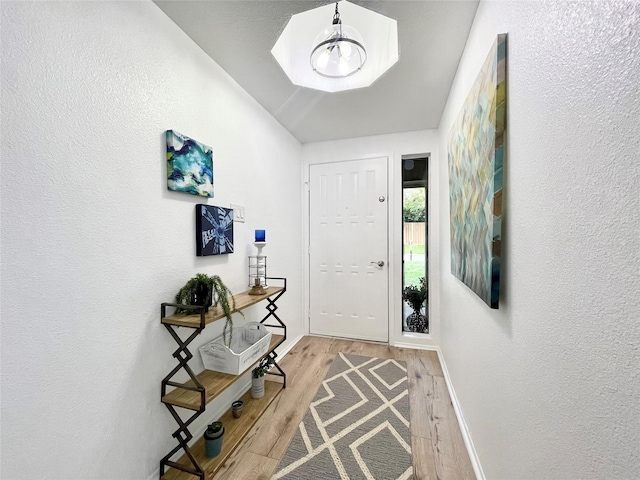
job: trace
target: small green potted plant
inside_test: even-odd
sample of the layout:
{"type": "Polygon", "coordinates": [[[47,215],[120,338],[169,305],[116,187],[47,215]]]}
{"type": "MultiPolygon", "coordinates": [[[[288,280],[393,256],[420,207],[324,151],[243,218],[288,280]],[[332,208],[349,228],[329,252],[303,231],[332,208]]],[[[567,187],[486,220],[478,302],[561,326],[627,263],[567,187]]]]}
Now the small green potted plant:
{"type": "Polygon", "coordinates": [[[422,308],[426,303],[428,295],[428,288],[425,276],[419,279],[419,285],[409,285],[404,287],[402,297],[409,305],[413,309],[413,313],[406,318],[407,325],[412,331],[421,332],[426,332],[428,328],[428,320],[426,315],[422,314],[422,308]]]}
{"type": "Polygon", "coordinates": [[[217,421],[208,425],[208,426],[204,434],[206,456],[209,458],[214,458],[219,455],[221,450],[224,432],[225,430],[222,422],[217,421]]]}
{"type": "MultiPolygon", "coordinates": [[[[233,330],[233,325],[232,314],[236,308],[235,298],[232,293],[218,275],[210,276],[202,273],[198,273],[185,284],[176,295],[176,303],[183,305],[197,305],[204,306],[206,312],[212,304],[215,308],[219,305],[226,318],[226,322],[223,331],[223,340],[226,346],[230,348],[233,330]]],[[[186,312],[189,310],[177,307],[176,313],[186,312]]],[[[238,312],[243,316],[242,312],[238,312]]]]}
{"type": "Polygon", "coordinates": [[[252,379],[251,394],[252,398],[262,398],[264,395],[264,383],[265,379],[264,377],[270,368],[274,365],[274,360],[268,356],[261,360],[257,367],[252,370],[252,379]]]}

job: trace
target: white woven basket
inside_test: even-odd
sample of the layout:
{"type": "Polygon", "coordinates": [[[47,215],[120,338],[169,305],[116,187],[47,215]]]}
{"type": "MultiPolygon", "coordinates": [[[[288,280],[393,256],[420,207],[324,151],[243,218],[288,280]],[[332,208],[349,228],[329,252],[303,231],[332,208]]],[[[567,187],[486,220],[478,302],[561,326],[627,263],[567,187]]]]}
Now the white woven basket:
{"type": "Polygon", "coordinates": [[[266,327],[258,322],[249,322],[241,327],[233,328],[232,340],[230,349],[224,345],[223,336],[218,337],[209,343],[202,345],[199,349],[205,369],[236,375],[242,373],[260,358],[267,353],[271,338],[271,334],[266,327]]]}

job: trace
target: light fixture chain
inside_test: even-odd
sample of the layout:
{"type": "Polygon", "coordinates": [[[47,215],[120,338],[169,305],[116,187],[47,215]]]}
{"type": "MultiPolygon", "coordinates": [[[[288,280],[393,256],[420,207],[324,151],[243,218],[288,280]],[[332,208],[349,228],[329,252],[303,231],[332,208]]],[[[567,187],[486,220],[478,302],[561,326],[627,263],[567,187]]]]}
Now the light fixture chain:
{"type": "Polygon", "coordinates": [[[336,2],[335,13],[334,12],[333,22],[334,26],[336,24],[341,24],[340,15],[338,9],[338,3],[340,2],[336,2]]]}

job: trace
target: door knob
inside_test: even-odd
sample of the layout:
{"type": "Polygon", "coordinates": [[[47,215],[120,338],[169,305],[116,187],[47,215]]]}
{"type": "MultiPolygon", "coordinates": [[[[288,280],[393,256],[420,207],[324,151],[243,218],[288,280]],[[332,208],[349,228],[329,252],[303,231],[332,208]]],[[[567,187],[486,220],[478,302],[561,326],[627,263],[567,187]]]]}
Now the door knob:
{"type": "Polygon", "coordinates": [[[385,262],[381,260],[382,261],[373,262],[375,261],[370,262],[371,264],[375,264],[380,267],[383,267],[385,264],[385,262]]]}

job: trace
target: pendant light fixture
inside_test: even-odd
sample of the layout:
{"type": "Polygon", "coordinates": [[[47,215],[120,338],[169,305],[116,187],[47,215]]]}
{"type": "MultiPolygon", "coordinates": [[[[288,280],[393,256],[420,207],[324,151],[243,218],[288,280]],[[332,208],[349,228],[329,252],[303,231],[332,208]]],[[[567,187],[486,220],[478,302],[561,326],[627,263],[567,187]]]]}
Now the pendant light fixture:
{"type": "Polygon", "coordinates": [[[337,79],[349,77],[361,70],[367,58],[366,50],[362,42],[362,37],[356,29],[348,25],[344,25],[341,20],[337,1],[332,25],[320,32],[313,43],[314,47],[310,56],[310,62],[314,72],[324,77],[337,79]]]}
{"type": "Polygon", "coordinates": [[[275,59],[294,85],[327,92],[337,92],[370,86],[399,60],[397,24],[395,20],[346,0],[324,0],[330,3],[292,15],[271,51],[275,59]],[[342,23],[343,18],[349,25],[342,23]]]}

